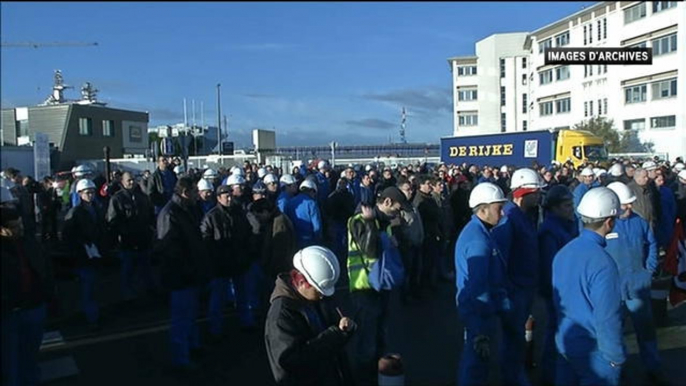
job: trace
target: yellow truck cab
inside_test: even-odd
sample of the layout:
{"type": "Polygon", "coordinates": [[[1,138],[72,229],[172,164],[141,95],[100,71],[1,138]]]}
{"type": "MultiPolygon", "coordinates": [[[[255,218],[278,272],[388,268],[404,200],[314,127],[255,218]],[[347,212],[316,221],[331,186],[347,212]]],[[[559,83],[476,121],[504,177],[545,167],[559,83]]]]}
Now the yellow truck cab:
{"type": "Polygon", "coordinates": [[[606,161],[608,156],[603,140],[589,131],[577,130],[560,130],[558,133],[555,153],[556,155],[555,160],[561,163],[571,161],[576,168],[588,161],[606,161]]]}

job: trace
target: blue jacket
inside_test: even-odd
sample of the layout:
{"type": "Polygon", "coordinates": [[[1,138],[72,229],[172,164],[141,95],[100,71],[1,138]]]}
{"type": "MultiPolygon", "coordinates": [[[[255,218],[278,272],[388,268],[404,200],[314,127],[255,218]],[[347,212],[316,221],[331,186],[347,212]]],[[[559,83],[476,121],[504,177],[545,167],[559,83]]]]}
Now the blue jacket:
{"type": "Polygon", "coordinates": [[[508,201],[503,208],[505,216],[493,231],[493,238],[496,242],[499,250],[507,263],[507,271],[510,284],[517,288],[535,288],[538,283],[538,262],[539,258],[538,243],[538,237],[535,223],[514,203],[508,201]]]}
{"type": "Polygon", "coordinates": [[[495,241],[491,238],[491,233],[477,216],[473,215],[458,237],[455,250],[455,257],[458,312],[466,327],[477,335],[488,334],[489,325],[493,322],[496,313],[510,308],[507,292],[506,262],[498,250],[495,241]]]}
{"type": "Polygon", "coordinates": [[[661,201],[661,216],[659,220],[657,229],[655,231],[655,235],[658,241],[658,245],[666,250],[673,235],[677,212],[676,199],[674,191],[666,186],[662,186],[659,188],[661,201]]]}
{"type": "Polygon", "coordinates": [[[317,182],[317,192],[318,202],[322,203],[322,204],[326,202],[326,200],[331,192],[330,189],[330,185],[329,181],[323,173],[317,172],[315,175],[317,182]]]}
{"type": "Polygon", "coordinates": [[[360,201],[360,180],[356,177],[352,180],[354,181],[349,181],[346,188],[353,195],[355,203],[355,205],[358,205],[360,201]]]}
{"type": "Polygon", "coordinates": [[[322,222],[319,208],[316,201],[306,194],[299,194],[287,202],[286,214],[293,223],[299,248],[304,248],[304,247],[321,243],[322,239],[322,222]]]}
{"type": "Polygon", "coordinates": [[[638,298],[640,291],[649,292],[652,274],[658,268],[658,246],[652,230],[647,222],[637,214],[633,213],[626,219],[617,218],[613,232],[606,236],[606,250],[616,262],[620,276],[620,285],[623,300],[638,298]]]}
{"type": "Polygon", "coordinates": [[[626,358],[626,352],[623,342],[622,316],[619,272],[613,259],[605,250],[606,243],[604,238],[595,232],[584,229],[581,235],[570,242],[558,252],[553,261],[553,301],[558,323],[558,327],[555,338],[557,348],[560,353],[569,357],[583,357],[594,351],[600,351],[607,360],[622,364],[626,358]]]}
{"type": "Polygon", "coordinates": [[[199,199],[198,202],[199,207],[202,211],[202,215],[206,214],[213,208],[217,205],[216,199],[212,199],[205,201],[199,199]]]}
{"type": "Polygon", "coordinates": [[[282,190],[277,198],[277,206],[281,212],[285,214],[288,202],[292,199],[292,196],[288,193],[282,190]]]}
{"type": "Polygon", "coordinates": [[[583,183],[582,183],[577,186],[573,192],[573,200],[575,211],[579,205],[583,196],[593,187],[593,185],[589,186],[583,183]]]}
{"type": "Polygon", "coordinates": [[[359,201],[356,202],[356,206],[361,202],[366,204],[369,205],[374,205],[375,199],[374,193],[372,188],[371,186],[367,187],[361,184],[359,186],[359,190],[360,194],[359,197],[359,201]]]}
{"type": "Polygon", "coordinates": [[[579,235],[579,229],[577,225],[577,220],[573,221],[568,220],[549,213],[541,225],[538,234],[539,256],[540,259],[539,264],[539,287],[541,296],[547,299],[552,299],[552,272],[553,260],[556,254],[568,243],[579,235]]]}

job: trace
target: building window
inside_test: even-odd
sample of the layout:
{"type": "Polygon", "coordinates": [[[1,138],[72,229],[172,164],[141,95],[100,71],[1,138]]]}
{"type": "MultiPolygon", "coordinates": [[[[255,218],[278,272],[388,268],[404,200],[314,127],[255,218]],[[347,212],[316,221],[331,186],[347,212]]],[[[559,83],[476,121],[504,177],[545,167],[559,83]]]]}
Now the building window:
{"type": "Polygon", "coordinates": [[[600,99],[597,100],[598,104],[598,115],[603,115],[602,102],[602,100],[600,99]]]}
{"type": "Polygon", "coordinates": [[[646,4],[643,2],[639,4],[631,7],[624,10],[624,24],[628,24],[643,18],[646,17],[646,4]]]}
{"type": "Polygon", "coordinates": [[[657,13],[664,10],[676,7],[677,5],[677,1],[654,1],[656,2],[652,2],[652,11],[653,13],[657,13]]]}
{"type": "Polygon", "coordinates": [[[676,33],[671,34],[657,39],[652,40],[651,43],[653,50],[653,55],[658,56],[673,52],[677,50],[677,37],[676,33]]]}
{"type": "Polygon", "coordinates": [[[546,70],[539,73],[539,78],[541,86],[542,85],[551,83],[553,80],[552,68],[548,70],[546,70]]]}
{"type": "Polygon", "coordinates": [[[560,114],[561,113],[566,113],[570,112],[571,106],[571,99],[569,98],[563,98],[565,99],[560,99],[555,101],[556,113],[560,114]]]}
{"type": "Polygon", "coordinates": [[[477,92],[476,88],[471,90],[464,90],[458,91],[458,100],[461,101],[472,101],[477,100],[477,92]]]}
{"type": "Polygon", "coordinates": [[[523,122],[522,120],[522,125],[523,131],[527,131],[528,127],[528,123],[525,119],[523,122]]]}
{"type": "Polygon", "coordinates": [[[478,114],[471,113],[469,114],[464,114],[460,113],[458,117],[460,127],[461,126],[477,126],[478,124],[478,114]]]}
{"type": "Polygon", "coordinates": [[[589,76],[593,76],[593,65],[588,65],[589,69],[589,76]]]}
{"type": "Polygon", "coordinates": [[[90,118],[79,118],[79,134],[83,136],[91,136],[92,134],[92,119],[90,118]]]}
{"type": "Polygon", "coordinates": [[[588,102],[584,102],[584,117],[588,117],[588,102]]]}
{"type": "Polygon", "coordinates": [[[603,20],[603,38],[606,39],[607,39],[607,20],[605,17],[603,20]]]}
{"type": "Polygon", "coordinates": [[[28,136],[29,134],[29,122],[30,121],[24,119],[16,121],[15,127],[16,137],[21,137],[28,136]]]}
{"type": "Polygon", "coordinates": [[[587,43],[587,27],[585,24],[583,27],[583,45],[586,45],[587,43]]]}
{"type": "Polygon", "coordinates": [[[106,137],[114,137],[114,121],[112,120],[103,120],[103,136],[106,137]]]}
{"type": "Polygon", "coordinates": [[[638,43],[628,46],[628,48],[646,48],[647,46],[647,42],[645,41],[638,43]]]}
{"type": "Polygon", "coordinates": [[[477,67],[475,66],[462,66],[458,67],[458,75],[461,76],[470,76],[477,75],[477,67]]]}
{"type": "Polygon", "coordinates": [[[501,86],[500,91],[500,104],[501,106],[505,106],[506,102],[506,90],[505,86],[501,86]]]}
{"type": "Polygon", "coordinates": [[[645,128],[645,119],[641,119],[628,120],[624,121],[624,130],[627,131],[637,131],[644,130],[645,128]]]}
{"type": "Polygon", "coordinates": [[[593,24],[591,23],[589,23],[588,26],[588,42],[589,44],[593,42],[593,33],[592,28],[593,24]]]}
{"type": "Polygon", "coordinates": [[[555,69],[557,81],[569,79],[570,75],[570,73],[569,66],[560,66],[562,67],[558,67],[555,69]]]}
{"type": "Polygon", "coordinates": [[[525,93],[523,94],[522,95],[522,113],[527,113],[528,97],[529,96],[525,93]]]}
{"type": "Polygon", "coordinates": [[[506,113],[502,112],[504,113],[501,113],[501,132],[506,132],[506,113]]]}
{"type": "Polygon", "coordinates": [[[552,40],[549,38],[539,43],[539,53],[544,53],[545,49],[552,47],[552,40]]]}
{"type": "Polygon", "coordinates": [[[677,80],[678,79],[674,78],[663,81],[652,83],[652,100],[656,100],[668,98],[673,97],[677,95],[677,80]]]}
{"type": "Polygon", "coordinates": [[[555,46],[557,47],[561,47],[565,46],[569,44],[569,30],[565,32],[560,34],[555,37],[555,46]]]}
{"type": "Polygon", "coordinates": [[[527,76],[528,75],[524,74],[522,76],[522,85],[526,85],[527,83],[527,76]]]}
{"type": "Polygon", "coordinates": [[[605,98],[603,100],[603,110],[607,116],[608,113],[608,100],[609,99],[605,98]]]}
{"type": "Polygon", "coordinates": [[[597,39],[599,42],[602,38],[602,20],[598,20],[597,23],[597,39]]]}
{"type": "Polygon", "coordinates": [[[553,102],[551,101],[549,102],[539,103],[540,116],[545,116],[552,115],[553,113],[553,102]]]}
{"type": "Polygon", "coordinates": [[[670,116],[652,117],[650,119],[651,124],[650,127],[653,128],[671,128],[675,127],[676,122],[675,118],[675,114],[670,116]]]}
{"type": "Polygon", "coordinates": [[[527,67],[527,58],[525,57],[523,58],[522,59],[522,69],[526,69],[527,67]]]}
{"type": "Polygon", "coordinates": [[[589,100],[589,112],[590,116],[593,116],[594,114],[594,107],[592,99],[590,102],[589,100]]]}
{"type": "Polygon", "coordinates": [[[647,98],[647,88],[646,84],[641,84],[643,85],[638,85],[630,87],[625,88],[625,103],[630,104],[632,103],[645,102],[647,98]]]}
{"type": "Polygon", "coordinates": [[[505,77],[505,60],[506,59],[502,58],[500,60],[500,77],[503,78],[505,77]]]}

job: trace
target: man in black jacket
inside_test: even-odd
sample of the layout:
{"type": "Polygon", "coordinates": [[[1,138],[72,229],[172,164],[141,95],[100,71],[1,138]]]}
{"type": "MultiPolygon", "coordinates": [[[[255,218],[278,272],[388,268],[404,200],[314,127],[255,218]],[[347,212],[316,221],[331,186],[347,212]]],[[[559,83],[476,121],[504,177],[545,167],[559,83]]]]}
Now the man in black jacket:
{"type": "Polygon", "coordinates": [[[154,210],[147,196],[141,192],[131,173],[125,171],[121,178],[121,188],[110,200],[106,218],[109,227],[115,233],[117,242],[119,246],[119,256],[121,260],[121,288],[123,300],[131,300],[134,296],[134,271],[138,270],[144,282],[145,288],[150,291],[155,291],[155,286],[151,267],[150,250],[153,234],[154,210]]]}
{"type": "Polygon", "coordinates": [[[158,159],[158,167],[154,172],[147,183],[148,192],[147,193],[155,207],[155,212],[157,215],[160,211],[172,197],[177,181],[177,176],[170,168],[167,158],[161,155],[158,159]]]}
{"type": "Polygon", "coordinates": [[[418,190],[413,203],[419,212],[422,220],[424,231],[422,270],[422,281],[421,285],[425,289],[429,288],[433,289],[437,285],[438,269],[440,268],[437,263],[440,255],[440,246],[444,237],[441,228],[442,215],[441,210],[432,196],[432,177],[428,175],[421,175],[418,179],[418,190]]]}
{"type": "MultiPolygon", "coordinates": [[[[250,226],[242,209],[233,199],[231,187],[227,185],[222,185],[217,188],[217,198],[218,204],[205,215],[201,224],[202,237],[210,257],[210,294],[208,314],[210,321],[210,331],[215,341],[221,340],[223,311],[226,304],[232,278],[242,274],[246,271],[250,263],[250,257],[248,249],[248,241],[250,237],[250,226]]],[[[241,304],[241,313],[246,312],[241,304]]]]}
{"type": "Polygon", "coordinates": [[[319,246],[310,246],[296,253],[293,259],[294,270],[279,275],[272,296],[265,329],[265,341],[269,362],[277,385],[333,385],[340,386],[352,384],[352,379],[344,348],[356,327],[355,322],[341,314],[337,316],[331,309],[327,301],[322,301],[323,296],[332,296],[340,273],[337,259],[331,251],[319,246]]]}
{"type": "Polygon", "coordinates": [[[204,260],[207,255],[200,230],[196,201],[198,194],[196,185],[190,177],[182,177],[177,182],[174,195],[161,211],[157,219],[157,240],[154,253],[161,259],[161,284],[170,290],[171,320],[170,333],[173,365],[183,373],[198,369],[190,360],[190,352],[199,350],[200,346],[198,325],[196,321],[199,309],[199,287],[205,284],[207,276],[207,268],[204,260]]]}

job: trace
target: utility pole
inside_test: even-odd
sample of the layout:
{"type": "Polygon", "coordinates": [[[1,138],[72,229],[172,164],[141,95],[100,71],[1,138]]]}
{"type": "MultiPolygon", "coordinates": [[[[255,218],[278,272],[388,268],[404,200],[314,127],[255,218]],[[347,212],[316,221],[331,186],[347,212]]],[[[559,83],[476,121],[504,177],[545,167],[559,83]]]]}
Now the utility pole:
{"type": "Polygon", "coordinates": [[[221,86],[218,82],[217,87],[217,128],[218,150],[218,155],[222,156],[222,148],[221,131],[222,133],[221,126],[221,112],[220,91],[220,86],[221,86]]]}
{"type": "Polygon", "coordinates": [[[197,156],[197,149],[196,130],[196,126],[195,101],[193,98],[192,103],[192,138],[194,146],[194,155],[197,156]]]}

